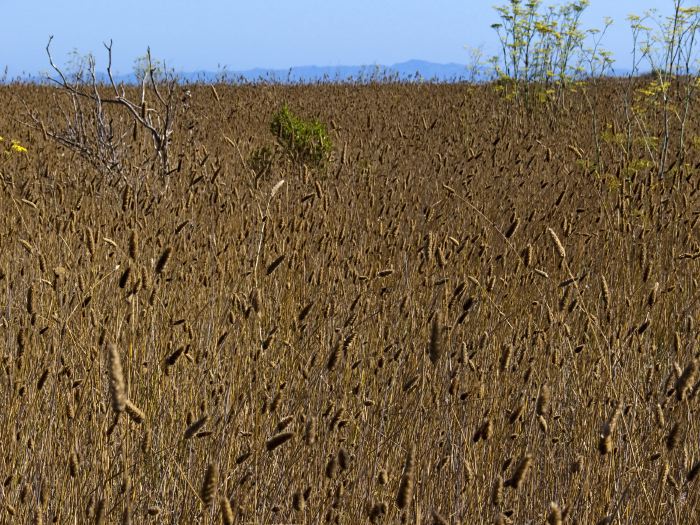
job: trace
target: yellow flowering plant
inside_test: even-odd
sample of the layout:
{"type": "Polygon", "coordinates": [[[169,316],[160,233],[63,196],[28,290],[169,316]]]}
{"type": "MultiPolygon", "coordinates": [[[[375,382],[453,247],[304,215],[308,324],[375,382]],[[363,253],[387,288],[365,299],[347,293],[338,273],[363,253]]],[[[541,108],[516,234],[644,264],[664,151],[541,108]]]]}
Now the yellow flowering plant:
{"type": "Polygon", "coordinates": [[[11,151],[13,151],[17,153],[27,153],[28,151],[25,147],[18,143],[13,141],[11,145],[11,151]]]}
{"type": "Polygon", "coordinates": [[[28,158],[28,149],[22,145],[19,141],[14,139],[8,140],[1,136],[0,137],[0,178],[4,181],[4,175],[2,168],[4,166],[9,166],[10,164],[14,164],[13,159],[19,160],[28,158]]]}
{"type": "Polygon", "coordinates": [[[4,137],[0,136],[0,150],[3,150],[4,155],[10,155],[14,153],[19,154],[27,154],[28,152],[27,148],[23,146],[20,142],[14,139],[9,141],[9,145],[5,145],[6,141],[4,137]]]}

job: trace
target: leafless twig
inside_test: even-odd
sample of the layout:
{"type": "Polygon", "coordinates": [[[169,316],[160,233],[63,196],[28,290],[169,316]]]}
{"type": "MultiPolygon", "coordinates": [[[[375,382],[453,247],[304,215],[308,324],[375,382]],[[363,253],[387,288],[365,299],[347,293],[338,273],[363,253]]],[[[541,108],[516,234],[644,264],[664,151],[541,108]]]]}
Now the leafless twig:
{"type": "Polygon", "coordinates": [[[33,110],[25,106],[32,125],[43,132],[48,137],[85,158],[103,172],[120,174],[125,170],[126,147],[130,129],[133,129],[132,140],[137,140],[137,129],[145,130],[152,142],[152,151],[148,156],[159,163],[161,175],[166,176],[174,171],[170,165],[169,151],[179,100],[177,96],[177,79],[170,73],[157,80],[149,48],[146,55],[146,70],[141,82],[140,98],[138,102],[129,97],[124,86],[116,82],[112,70],[112,41],[104,44],[108,61],[106,86],[102,85],[96,73],[94,56],[87,56],[87,77],[81,67],[73,78],[55,64],[50,47],[54,37],[50,37],[46,47],[49,63],[55,75],[48,77],[49,82],[57,87],[56,106],[62,117],[59,125],[50,125],[33,110]]]}

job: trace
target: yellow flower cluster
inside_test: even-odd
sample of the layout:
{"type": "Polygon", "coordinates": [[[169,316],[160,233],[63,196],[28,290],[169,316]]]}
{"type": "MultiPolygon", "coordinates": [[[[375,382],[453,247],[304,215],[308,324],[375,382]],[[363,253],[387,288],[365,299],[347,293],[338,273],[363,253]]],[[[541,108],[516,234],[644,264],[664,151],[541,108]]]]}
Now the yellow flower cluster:
{"type": "MultiPolygon", "coordinates": [[[[4,153],[8,155],[12,152],[17,153],[24,154],[28,153],[27,148],[22,145],[19,141],[12,139],[9,147],[4,153]]],[[[0,144],[6,140],[0,135],[0,144]]]]}
{"type": "Polygon", "coordinates": [[[12,141],[11,150],[18,153],[27,153],[28,150],[18,142],[16,141],[12,141]]]}

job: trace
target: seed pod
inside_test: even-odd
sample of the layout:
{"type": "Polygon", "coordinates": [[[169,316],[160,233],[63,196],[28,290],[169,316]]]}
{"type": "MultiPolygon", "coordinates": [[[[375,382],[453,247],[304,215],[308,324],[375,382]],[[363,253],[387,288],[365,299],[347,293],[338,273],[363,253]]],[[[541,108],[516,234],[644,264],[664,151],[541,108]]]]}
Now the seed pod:
{"type": "Polygon", "coordinates": [[[155,269],[155,274],[161,274],[166,268],[171,256],[172,249],[169,245],[163,252],[157,262],[155,269]]]}
{"type": "Polygon", "coordinates": [[[532,460],[532,454],[525,454],[519,463],[512,477],[505,481],[504,486],[514,488],[512,489],[517,490],[522,482],[526,476],[531,466],[532,460]]]}
{"type": "Polygon", "coordinates": [[[405,461],[403,473],[400,481],[399,488],[396,499],[396,504],[398,508],[402,510],[406,508],[413,496],[415,468],[415,447],[412,445],[407,454],[405,461]]]}
{"type": "Polygon", "coordinates": [[[213,464],[209,464],[205,472],[204,480],[200,492],[200,497],[205,505],[208,506],[212,503],[218,478],[218,468],[213,464]]]}
{"type": "Polygon", "coordinates": [[[126,402],[125,385],[122,367],[119,353],[115,344],[109,344],[108,348],[109,358],[110,393],[112,407],[115,413],[119,414],[124,411],[126,402]]]}
{"type": "Polygon", "coordinates": [[[189,439],[195,435],[206,423],[208,420],[208,416],[204,415],[197,420],[190,424],[185,431],[184,436],[185,440],[189,439]]]}
{"type": "Polygon", "coordinates": [[[559,255],[562,259],[566,259],[566,252],[563,245],[558,237],[555,232],[551,228],[547,228],[547,232],[559,255]]]}
{"type": "Polygon", "coordinates": [[[433,318],[431,329],[429,348],[429,358],[433,365],[437,365],[443,351],[441,337],[441,322],[437,313],[433,318]]]}
{"type": "Polygon", "coordinates": [[[694,384],[698,366],[697,360],[693,359],[685,368],[676,382],[675,387],[676,396],[678,401],[682,401],[686,398],[686,394],[689,388],[694,384]]]}
{"type": "Polygon", "coordinates": [[[276,435],[267,440],[266,445],[267,452],[271,452],[277,448],[291,439],[295,434],[294,432],[284,432],[276,435]]]}

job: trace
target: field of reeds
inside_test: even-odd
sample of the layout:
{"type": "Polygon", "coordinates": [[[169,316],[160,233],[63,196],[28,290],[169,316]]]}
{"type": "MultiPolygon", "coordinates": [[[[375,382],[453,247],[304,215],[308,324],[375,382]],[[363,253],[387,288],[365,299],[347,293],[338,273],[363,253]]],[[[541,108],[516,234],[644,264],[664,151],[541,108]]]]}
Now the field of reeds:
{"type": "Polygon", "coordinates": [[[13,85],[0,88],[0,349],[0,523],[332,524],[387,523],[683,524],[696,522],[699,511],[700,435],[697,346],[700,317],[700,123],[694,100],[684,129],[687,139],[683,157],[671,146],[663,177],[655,167],[660,134],[653,104],[637,99],[633,120],[620,100],[627,81],[606,80],[555,103],[517,104],[494,85],[442,85],[192,86],[179,111],[170,153],[180,167],[166,178],[141,162],[150,140],[138,130],[124,137],[125,169],[117,175],[103,172],[26,123],[29,108],[49,123],[61,126],[60,97],[48,86],[13,85]],[[274,114],[285,104],[296,114],[325,124],[334,147],[324,164],[306,164],[285,154],[269,127],[274,114]],[[27,152],[5,148],[14,138],[27,152]]]}

